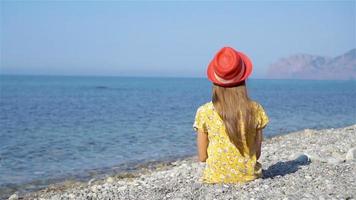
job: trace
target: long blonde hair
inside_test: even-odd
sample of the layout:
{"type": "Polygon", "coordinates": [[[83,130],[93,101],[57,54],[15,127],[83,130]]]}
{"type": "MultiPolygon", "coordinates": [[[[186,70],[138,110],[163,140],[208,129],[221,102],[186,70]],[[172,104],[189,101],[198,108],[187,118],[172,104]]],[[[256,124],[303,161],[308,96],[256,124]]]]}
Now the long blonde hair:
{"type": "Polygon", "coordinates": [[[239,151],[241,155],[245,155],[244,148],[244,140],[248,146],[250,146],[249,141],[246,137],[247,131],[252,129],[256,127],[256,123],[254,119],[254,111],[252,101],[248,96],[246,86],[244,82],[239,85],[232,87],[224,87],[213,84],[212,100],[214,107],[224,122],[225,128],[227,133],[230,140],[236,147],[239,151]]]}

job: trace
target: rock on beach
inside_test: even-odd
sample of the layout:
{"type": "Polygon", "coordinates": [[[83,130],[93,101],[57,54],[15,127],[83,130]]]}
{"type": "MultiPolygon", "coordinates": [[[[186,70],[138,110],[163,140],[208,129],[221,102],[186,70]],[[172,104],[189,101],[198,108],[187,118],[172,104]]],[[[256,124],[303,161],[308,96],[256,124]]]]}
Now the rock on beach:
{"type": "MultiPolygon", "coordinates": [[[[356,164],[355,160],[356,134],[356,124],[348,127],[335,129],[313,130],[309,129],[271,138],[264,141],[260,161],[263,166],[263,177],[244,184],[207,184],[201,183],[200,177],[205,164],[198,162],[196,157],[189,157],[171,162],[165,165],[158,165],[152,169],[138,170],[131,175],[124,175],[120,174],[100,180],[92,180],[88,183],[83,183],[58,187],[54,184],[47,189],[19,196],[23,199],[52,199],[56,200],[63,199],[132,199],[137,200],[142,199],[146,200],[153,199],[272,199],[356,199],[356,164]]],[[[16,195],[9,198],[20,198],[16,195]]]]}

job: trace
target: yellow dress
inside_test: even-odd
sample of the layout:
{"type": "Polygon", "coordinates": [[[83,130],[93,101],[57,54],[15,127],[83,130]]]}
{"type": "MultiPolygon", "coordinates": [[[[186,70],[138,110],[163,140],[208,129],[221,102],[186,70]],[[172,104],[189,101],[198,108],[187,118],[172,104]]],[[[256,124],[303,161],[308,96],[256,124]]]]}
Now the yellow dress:
{"type": "MultiPolygon", "coordinates": [[[[253,180],[262,176],[262,168],[261,164],[257,162],[255,149],[251,146],[249,147],[245,141],[244,144],[244,152],[250,152],[249,155],[242,156],[236,147],[231,143],[225,130],[224,124],[218,113],[215,110],[212,102],[208,102],[198,108],[195,118],[195,121],[193,127],[195,131],[200,130],[208,134],[209,143],[207,151],[208,156],[203,174],[202,181],[206,183],[241,183],[253,180]]],[[[256,112],[256,120],[258,123],[257,129],[263,129],[269,121],[268,117],[263,108],[259,103],[253,101],[256,112]]],[[[246,134],[246,139],[252,141],[248,144],[254,144],[256,132],[256,130],[249,130],[246,134]]]]}

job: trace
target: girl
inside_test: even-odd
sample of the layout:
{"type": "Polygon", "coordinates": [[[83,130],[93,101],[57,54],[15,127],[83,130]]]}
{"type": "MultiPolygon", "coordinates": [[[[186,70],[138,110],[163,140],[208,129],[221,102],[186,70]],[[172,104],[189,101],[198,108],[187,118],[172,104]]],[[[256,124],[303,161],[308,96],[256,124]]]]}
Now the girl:
{"type": "Polygon", "coordinates": [[[203,182],[208,183],[236,183],[250,181],[260,177],[262,171],[261,164],[257,162],[261,154],[262,130],[267,124],[269,120],[262,106],[248,97],[245,81],[252,71],[252,63],[246,55],[230,47],[224,47],[218,52],[210,63],[207,70],[208,79],[213,83],[212,92],[212,101],[200,106],[197,111],[193,127],[197,134],[197,144],[199,161],[207,163],[203,175],[203,182]]]}

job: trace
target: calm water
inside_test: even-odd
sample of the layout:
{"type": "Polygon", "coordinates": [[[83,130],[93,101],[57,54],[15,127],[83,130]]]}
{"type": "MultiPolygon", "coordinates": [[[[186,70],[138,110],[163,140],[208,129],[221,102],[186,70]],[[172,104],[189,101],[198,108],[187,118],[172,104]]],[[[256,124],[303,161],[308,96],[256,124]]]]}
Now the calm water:
{"type": "MultiPolygon", "coordinates": [[[[207,80],[195,78],[150,78],[82,77],[24,76],[0,76],[0,188],[13,187],[26,183],[46,184],[45,180],[89,174],[98,169],[109,169],[114,166],[124,168],[133,163],[151,160],[158,160],[195,154],[195,140],[192,125],[196,109],[200,105],[210,100],[211,85],[207,80]]],[[[307,128],[319,128],[340,127],[356,123],[356,81],[308,81],[276,80],[249,80],[248,85],[250,95],[264,106],[270,118],[270,123],[264,134],[269,136],[307,128]]]]}

